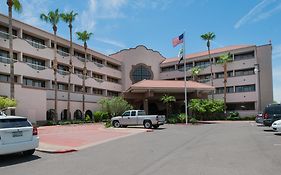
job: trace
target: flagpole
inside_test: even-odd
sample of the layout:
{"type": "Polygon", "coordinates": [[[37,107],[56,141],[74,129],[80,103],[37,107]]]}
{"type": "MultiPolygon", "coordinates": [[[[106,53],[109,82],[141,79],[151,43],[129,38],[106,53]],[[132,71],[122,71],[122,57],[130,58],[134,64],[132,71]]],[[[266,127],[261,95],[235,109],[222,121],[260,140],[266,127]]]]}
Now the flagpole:
{"type": "Polygon", "coordinates": [[[186,122],[186,126],[188,122],[187,109],[187,86],[186,82],[187,84],[186,75],[187,77],[186,72],[186,65],[185,50],[185,33],[184,31],[183,42],[183,52],[184,66],[184,78],[185,90],[184,88],[185,94],[185,110],[186,122]]]}

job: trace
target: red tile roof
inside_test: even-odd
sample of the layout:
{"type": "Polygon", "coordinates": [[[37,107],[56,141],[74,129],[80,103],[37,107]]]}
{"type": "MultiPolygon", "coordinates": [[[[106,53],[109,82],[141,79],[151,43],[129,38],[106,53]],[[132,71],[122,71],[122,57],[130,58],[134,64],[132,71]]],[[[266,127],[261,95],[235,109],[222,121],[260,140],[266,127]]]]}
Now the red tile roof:
{"type": "MultiPolygon", "coordinates": [[[[252,47],[255,45],[232,45],[234,46],[229,46],[221,48],[214,49],[210,51],[211,54],[215,54],[225,52],[234,50],[243,48],[252,47]]],[[[208,51],[204,51],[202,52],[201,52],[189,54],[186,55],[186,59],[190,59],[194,58],[208,55],[208,51]]],[[[167,59],[162,62],[162,64],[167,63],[173,62],[175,61],[179,61],[179,60],[178,56],[177,58],[173,58],[167,59]]]]}
{"type": "MultiPolygon", "coordinates": [[[[158,89],[169,90],[177,90],[184,89],[185,87],[184,81],[172,80],[143,80],[141,81],[136,83],[132,85],[131,86],[127,91],[144,89],[148,89],[153,90],[153,89],[158,90],[158,89]]],[[[200,83],[193,81],[187,81],[187,89],[190,90],[206,90],[208,91],[216,89],[212,86],[201,83],[200,83]]]]}

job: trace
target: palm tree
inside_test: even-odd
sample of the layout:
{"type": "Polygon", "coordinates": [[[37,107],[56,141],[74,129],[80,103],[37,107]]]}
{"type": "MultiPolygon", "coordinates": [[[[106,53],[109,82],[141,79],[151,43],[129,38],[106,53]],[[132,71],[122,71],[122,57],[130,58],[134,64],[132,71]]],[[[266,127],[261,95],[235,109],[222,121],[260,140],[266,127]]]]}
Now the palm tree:
{"type": "MultiPolygon", "coordinates": [[[[213,87],[213,72],[212,67],[213,61],[211,60],[210,47],[210,41],[214,40],[216,36],[213,32],[207,32],[209,33],[202,34],[201,37],[203,40],[207,41],[207,46],[208,50],[209,60],[211,63],[210,67],[211,71],[211,84],[213,87]]],[[[214,93],[212,90],[212,99],[214,99],[214,93]]]]}
{"type": "Polygon", "coordinates": [[[166,116],[168,117],[171,106],[171,103],[176,101],[176,98],[174,96],[170,96],[170,95],[165,94],[161,97],[161,101],[166,105],[166,116]]]}
{"type": "Polygon", "coordinates": [[[201,69],[201,68],[197,66],[196,66],[192,68],[191,71],[192,76],[194,81],[197,81],[198,77],[199,73],[200,75],[201,69]]]}
{"type": "MultiPolygon", "coordinates": [[[[15,90],[14,86],[15,82],[14,73],[14,68],[13,51],[13,41],[12,24],[12,15],[13,9],[18,12],[21,12],[22,8],[22,6],[19,0],[7,0],[8,9],[9,23],[9,49],[10,67],[10,98],[14,99],[15,97],[15,90]]],[[[11,110],[11,115],[15,115],[15,110],[11,110]]]]}
{"type": "Polygon", "coordinates": [[[224,54],[220,56],[217,62],[218,64],[222,64],[224,69],[224,113],[226,117],[226,91],[227,75],[227,63],[231,61],[232,61],[232,55],[229,53],[225,54],[224,54]]]}
{"type": "Polygon", "coordinates": [[[51,24],[53,29],[54,35],[54,59],[53,64],[54,76],[54,80],[55,86],[54,84],[55,98],[55,102],[54,106],[55,114],[54,120],[56,121],[58,120],[57,109],[57,74],[57,64],[58,66],[57,59],[57,25],[59,21],[60,18],[59,11],[57,8],[55,11],[49,11],[49,13],[47,14],[42,13],[40,16],[40,19],[46,22],[51,24]]]}
{"type": "Polygon", "coordinates": [[[72,24],[75,19],[75,17],[79,14],[72,11],[69,13],[64,13],[60,14],[61,19],[66,23],[68,23],[68,25],[70,32],[70,52],[69,69],[68,86],[68,94],[67,111],[67,119],[71,119],[70,116],[70,95],[71,87],[70,89],[71,83],[71,73],[73,72],[72,57],[73,53],[72,38],[72,24]]]}
{"type": "Polygon", "coordinates": [[[78,40],[80,40],[84,42],[84,48],[85,56],[84,60],[83,77],[83,96],[82,98],[83,102],[82,107],[83,113],[83,117],[86,117],[84,116],[85,114],[85,82],[87,71],[86,65],[87,53],[87,42],[93,34],[94,33],[89,33],[86,31],[82,31],[84,32],[76,32],[77,36],[78,36],[78,40]]]}

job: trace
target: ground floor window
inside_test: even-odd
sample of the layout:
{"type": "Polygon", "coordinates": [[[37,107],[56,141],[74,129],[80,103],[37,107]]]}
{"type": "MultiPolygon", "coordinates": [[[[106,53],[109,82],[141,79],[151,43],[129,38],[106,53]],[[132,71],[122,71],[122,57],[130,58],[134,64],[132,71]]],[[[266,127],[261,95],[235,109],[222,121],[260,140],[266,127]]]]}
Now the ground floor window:
{"type": "Polygon", "coordinates": [[[85,117],[89,116],[91,118],[89,119],[93,119],[93,114],[91,110],[87,110],[85,113],[85,117]]]}
{"type": "MultiPolygon", "coordinates": [[[[61,120],[67,120],[67,109],[64,109],[61,113],[61,120]]],[[[71,118],[71,113],[69,113],[69,117],[71,118]]]]}
{"type": "Polygon", "coordinates": [[[82,114],[81,110],[76,110],[74,113],[74,119],[79,120],[83,119],[82,118],[82,114]]]}
{"type": "Polygon", "coordinates": [[[53,120],[54,120],[55,116],[55,110],[53,109],[49,109],[46,114],[47,117],[46,118],[48,121],[53,120]]]}
{"type": "Polygon", "coordinates": [[[255,102],[242,102],[240,103],[227,103],[227,109],[228,111],[235,110],[255,110],[255,102]]]}

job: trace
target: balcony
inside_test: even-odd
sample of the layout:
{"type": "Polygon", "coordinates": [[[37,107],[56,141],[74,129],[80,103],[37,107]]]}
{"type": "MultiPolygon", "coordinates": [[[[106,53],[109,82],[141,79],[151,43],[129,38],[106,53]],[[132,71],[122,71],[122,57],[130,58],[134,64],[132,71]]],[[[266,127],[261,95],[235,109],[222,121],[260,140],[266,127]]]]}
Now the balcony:
{"type": "Polygon", "coordinates": [[[206,83],[210,81],[210,79],[202,79],[197,81],[200,83],[206,83]]]}
{"type": "MultiPolygon", "coordinates": [[[[8,33],[1,31],[0,32],[0,38],[7,39],[9,39],[9,33],[8,33]]],[[[13,35],[13,38],[17,38],[17,36],[13,35]]]]}
{"type": "Polygon", "coordinates": [[[0,61],[1,63],[10,64],[11,61],[10,58],[2,56],[0,56],[0,61]]]}
{"type": "Polygon", "coordinates": [[[96,66],[100,68],[105,66],[104,65],[104,64],[99,63],[97,62],[93,62],[96,66]]]}
{"type": "Polygon", "coordinates": [[[47,68],[46,66],[38,65],[39,64],[34,64],[26,62],[25,62],[27,65],[36,70],[43,70],[47,68]]]}
{"type": "Polygon", "coordinates": [[[35,48],[39,49],[43,49],[47,48],[47,46],[40,43],[36,42],[26,39],[23,39],[26,41],[32,46],[35,48]]]}
{"type": "Polygon", "coordinates": [[[105,82],[103,81],[105,80],[98,78],[93,78],[99,83],[105,82]]]}
{"type": "Polygon", "coordinates": [[[62,56],[64,57],[68,57],[70,54],[61,50],[57,50],[57,53],[62,56]]]}
{"type": "Polygon", "coordinates": [[[57,69],[57,72],[62,75],[68,75],[69,73],[69,71],[61,70],[62,69],[57,69]]]}

